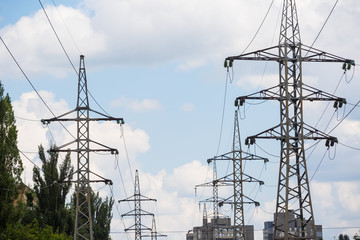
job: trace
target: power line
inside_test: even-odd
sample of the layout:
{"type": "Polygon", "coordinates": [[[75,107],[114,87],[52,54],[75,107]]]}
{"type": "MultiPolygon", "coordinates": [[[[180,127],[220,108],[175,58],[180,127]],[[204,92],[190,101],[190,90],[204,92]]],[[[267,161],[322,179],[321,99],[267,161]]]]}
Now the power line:
{"type": "Polygon", "coordinates": [[[125,151],[128,164],[130,172],[130,173],[132,180],[134,186],[135,184],[134,178],[132,173],[132,169],[129,156],[126,143],[125,139],[124,130],[122,124],[120,124],[120,131],[121,133],[120,138],[124,139],[123,140],[124,146],[125,151]]]}
{"type": "Polygon", "coordinates": [[[63,45],[53,25],[43,5],[41,1],[42,0],[39,0],[39,2],[48,21],[58,41],[66,56],[73,68],[77,75],[78,75],[78,73],[68,54],[63,45]]]}
{"type": "MultiPolygon", "coordinates": [[[[56,116],[45,101],[41,96],[26,74],[18,62],[15,57],[10,50],[6,44],[1,36],[0,35],[0,39],[3,44],[12,58],[13,60],[16,64],[21,72],[38,96],[45,106],[54,117],[56,117],[56,116]]],[[[61,123],[60,123],[65,130],[75,139],[75,138],[67,128],[61,123]]]]}
{"type": "Polygon", "coordinates": [[[338,2],[338,0],[336,0],[336,1],[333,6],[328,16],[325,21],[316,37],[310,47],[305,56],[306,57],[311,50],[313,46],[317,40],[321,33],[328,21],[330,17],[338,2]]]}
{"type": "MultiPolygon", "coordinates": [[[[41,1],[42,0],[39,0],[39,2],[48,21],[59,43],[69,62],[74,70],[76,75],[78,76],[78,73],[66,50],[62,42],[55,29],[41,1]]],[[[110,116],[98,102],[93,96],[89,90],[88,91],[88,92],[90,96],[103,112],[110,116]]],[[[78,49],[80,51],[77,44],[76,43],[69,30],[68,31],[68,32],[73,40],[73,41],[75,45],[78,49]]],[[[68,29],[67,26],[63,20],[63,22],[67,29],[68,29]]],[[[54,1],[53,2],[56,8],[57,10],[57,8],[54,1]]],[[[58,12],[60,16],[61,16],[59,12],[58,12]]]]}
{"type": "Polygon", "coordinates": [[[73,42],[80,54],[81,56],[82,54],[72,34],[64,20],[58,9],[58,8],[55,3],[54,0],[52,0],[53,4],[57,11],[61,19],[67,30],[67,31],[69,34],[73,42]]]}
{"type": "Polygon", "coordinates": [[[255,34],[247,46],[243,51],[241,54],[242,54],[247,50],[254,40],[262,27],[262,26],[264,23],[267,17],[272,6],[274,2],[274,0],[272,0],[272,1],[262,21],[255,34]]]}

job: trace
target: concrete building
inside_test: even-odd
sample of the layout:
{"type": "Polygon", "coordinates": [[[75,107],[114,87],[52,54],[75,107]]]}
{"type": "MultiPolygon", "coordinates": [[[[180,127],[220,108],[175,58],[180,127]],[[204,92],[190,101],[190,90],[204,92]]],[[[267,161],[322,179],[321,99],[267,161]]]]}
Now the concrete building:
{"type": "MultiPolygon", "coordinates": [[[[274,221],[267,221],[268,222],[264,222],[263,236],[263,240],[274,240],[274,221]]],[[[299,219],[296,219],[292,210],[289,211],[289,216],[291,220],[289,223],[289,227],[290,231],[296,232],[298,227],[299,225],[300,227],[300,223],[299,219]]],[[[316,230],[316,234],[317,240],[321,240],[323,239],[322,230],[322,225],[315,225],[316,230]]],[[[283,213],[279,216],[285,218],[285,213],[283,213]]],[[[312,231],[310,229],[306,229],[306,232],[312,231]]],[[[275,213],[274,215],[274,219],[275,221],[275,213]]]]}
{"type": "MultiPolygon", "coordinates": [[[[233,240],[233,228],[234,228],[231,224],[231,218],[227,217],[222,217],[217,219],[217,225],[216,223],[216,219],[211,219],[210,222],[206,219],[203,220],[203,225],[195,227],[186,234],[186,240],[233,240]],[[214,236],[216,228],[219,233],[219,237],[215,239],[214,236]]],[[[245,225],[245,240],[254,240],[254,229],[253,225],[245,225]]]]}

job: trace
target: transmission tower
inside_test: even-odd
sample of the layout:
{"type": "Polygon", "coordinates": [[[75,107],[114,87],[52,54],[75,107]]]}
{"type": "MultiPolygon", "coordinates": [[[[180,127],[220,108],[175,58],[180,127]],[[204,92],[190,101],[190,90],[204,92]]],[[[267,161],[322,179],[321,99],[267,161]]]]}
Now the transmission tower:
{"type": "Polygon", "coordinates": [[[238,113],[235,109],[233,142],[232,151],[222,155],[214,157],[214,160],[228,160],[232,161],[233,165],[233,172],[223,178],[225,182],[230,183],[233,187],[233,195],[219,203],[221,207],[224,204],[230,204],[234,206],[233,227],[233,240],[244,240],[245,238],[244,208],[244,204],[255,204],[255,206],[259,206],[260,204],[252,199],[244,195],[243,190],[243,182],[256,182],[263,186],[264,182],[246,174],[243,171],[243,161],[252,160],[259,160],[264,161],[264,163],[268,162],[268,159],[260,157],[256,155],[247,153],[242,151],[241,144],[240,131],[238,117],[238,113]]]}
{"type": "MultiPolygon", "coordinates": [[[[243,182],[258,182],[261,186],[264,182],[257,179],[244,173],[242,167],[243,161],[250,160],[260,160],[266,163],[268,159],[244,152],[243,152],[241,147],[240,132],[238,117],[238,112],[235,110],[234,126],[234,130],[232,151],[212,158],[208,159],[208,163],[224,160],[233,162],[233,172],[223,177],[216,179],[211,182],[200,185],[196,185],[201,187],[212,186],[233,186],[233,195],[227,198],[218,198],[218,191],[213,191],[214,195],[213,197],[204,201],[213,201],[217,209],[225,204],[230,204],[234,206],[233,227],[233,239],[235,240],[241,239],[241,240],[245,239],[245,230],[244,219],[243,204],[254,204],[259,207],[259,203],[244,195],[243,192],[243,182]]],[[[219,238],[219,232],[215,232],[216,227],[215,225],[214,234],[214,238],[215,240],[219,238]]],[[[216,164],[214,164],[215,171],[216,173],[216,164]]]]}
{"type": "Polygon", "coordinates": [[[135,174],[135,178],[134,195],[122,200],[117,201],[120,202],[130,202],[130,201],[134,202],[134,209],[130,211],[127,213],[121,215],[121,217],[128,216],[134,216],[135,220],[135,224],[130,227],[125,229],[125,231],[134,230],[135,232],[135,240],[141,240],[142,238],[142,231],[152,231],[152,228],[150,228],[146,226],[141,223],[142,216],[150,216],[154,217],[154,214],[141,209],[141,202],[146,201],[157,201],[156,199],[152,199],[141,195],[140,190],[139,178],[138,174],[138,170],[136,170],[135,174]]]}
{"type": "Polygon", "coordinates": [[[201,239],[204,240],[208,240],[208,216],[206,207],[206,203],[204,203],[203,206],[204,206],[203,209],[203,225],[201,239]]]}
{"type": "Polygon", "coordinates": [[[153,216],[152,221],[151,234],[149,235],[143,235],[143,237],[151,237],[151,240],[157,240],[157,237],[167,237],[167,235],[161,234],[157,232],[156,225],[155,216],[153,216]]]}
{"type": "Polygon", "coordinates": [[[295,0],[284,0],[283,4],[279,43],[277,46],[226,58],[225,67],[231,67],[234,60],[250,60],[275,61],[279,63],[279,85],[249,95],[236,98],[235,106],[242,106],[246,99],[271,100],[277,100],[280,104],[280,124],[255,135],[246,138],[246,144],[254,144],[256,138],[280,140],[281,147],[280,152],[280,165],[278,182],[277,201],[274,228],[274,239],[316,239],[316,233],[305,157],[304,140],[310,139],[315,140],[326,140],[326,146],[332,146],[338,142],[336,138],[320,131],[304,123],[303,118],[303,100],[314,101],[318,100],[325,101],[335,101],[336,108],[340,107],[345,104],[346,100],[304,84],[302,80],[302,62],[342,62],[346,68],[350,69],[351,65],[355,65],[354,61],[340,57],[306,46],[301,43],[295,0]],[[296,231],[290,231],[290,224],[294,224],[290,212],[292,212],[299,223],[296,227],[296,231]]]}
{"type": "MultiPolygon", "coordinates": [[[[106,184],[112,184],[112,181],[104,178],[95,173],[90,170],[90,152],[101,152],[99,151],[110,152],[113,154],[118,154],[117,149],[111,148],[94,141],[89,138],[89,131],[90,121],[116,121],[121,124],[124,123],[123,118],[114,118],[90,109],[88,95],[87,80],[84,60],[84,56],[80,55],[80,64],[78,76],[78,90],[77,105],[75,109],[71,111],[54,118],[40,120],[44,124],[48,124],[51,122],[73,121],[77,123],[77,135],[74,140],[68,143],[50,150],[56,152],[77,152],[77,171],[74,173],[77,174],[77,181],[70,181],[76,183],[76,211],[74,233],[74,240],[81,239],[88,239],[93,240],[93,234],[90,197],[90,183],[95,182],[103,182],[106,184]],[[65,149],[75,143],[76,143],[76,149],[65,149]],[[90,117],[90,113],[101,116],[97,118],[90,117]],[[90,179],[90,174],[95,175],[97,179],[90,179]]],[[[64,182],[70,182],[68,181],[61,181],[64,182]]]]}
{"type": "MultiPolygon", "coordinates": [[[[206,211],[205,203],[208,202],[212,203],[213,207],[213,215],[214,223],[213,238],[216,239],[219,237],[219,229],[217,228],[219,217],[219,204],[218,187],[221,186],[229,186],[229,183],[224,182],[222,179],[217,179],[217,174],[216,161],[213,161],[213,159],[209,159],[207,160],[208,164],[212,162],[213,164],[213,181],[202,184],[196,185],[195,188],[196,189],[199,187],[212,187],[213,191],[213,196],[210,198],[200,201],[200,203],[204,203],[204,211],[206,211]]],[[[206,232],[206,237],[208,234],[208,232],[206,232]]]]}

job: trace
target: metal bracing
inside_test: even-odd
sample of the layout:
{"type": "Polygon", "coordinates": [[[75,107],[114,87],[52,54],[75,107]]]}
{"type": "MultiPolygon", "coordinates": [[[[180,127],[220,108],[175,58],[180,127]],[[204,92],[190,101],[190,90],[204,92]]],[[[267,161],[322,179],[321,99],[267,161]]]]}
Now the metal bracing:
{"type": "Polygon", "coordinates": [[[249,53],[225,58],[225,66],[232,66],[234,60],[251,60],[274,61],[279,62],[279,85],[250,95],[236,98],[234,106],[241,106],[246,99],[277,100],[280,104],[280,124],[246,139],[246,144],[254,144],[256,138],[269,138],[281,140],[280,163],[274,233],[274,239],[316,239],[316,233],[305,157],[304,140],[309,139],[317,140],[326,139],[326,146],[333,146],[338,140],[304,123],[303,116],[303,100],[310,100],[335,101],[337,106],[341,107],[347,101],[343,98],[339,98],[306,85],[302,81],[302,62],[342,62],[349,67],[356,64],[353,60],[343,58],[303,45],[301,41],[296,9],[295,0],[284,0],[283,5],[281,26],[280,30],[279,45],[249,53]],[[290,210],[294,215],[296,220],[290,218],[290,210]],[[292,224],[297,221],[295,229],[292,224]]]}
{"type": "MultiPolygon", "coordinates": [[[[208,202],[212,203],[213,207],[213,213],[214,225],[217,226],[217,225],[219,218],[219,202],[218,189],[219,185],[222,186],[224,185],[224,182],[218,179],[217,178],[217,174],[216,161],[212,161],[213,163],[213,181],[207,183],[201,184],[195,186],[195,190],[198,187],[212,187],[213,191],[213,196],[210,198],[200,201],[200,203],[204,203],[208,202]]],[[[217,239],[219,236],[219,228],[215,227],[213,233],[213,239],[217,239]]],[[[212,162],[209,158],[208,163],[212,162]]]]}
{"type": "Polygon", "coordinates": [[[203,225],[201,239],[203,240],[207,240],[209,239],[208,234],[208,216],[206,207],[206,203],[204,203],[203,206],[204,206],[203,209],[203,225]]]}
{"type": "MultiPolygon", "coordinates": [[[[240,131],[238,117],[238,113],[239,112],[235,111],[234,125],[234,130],[232,151],[218,156],[216,156],[207,160],[208,163],[212,162],[221,161],[231,161],[233,164],[233,169],[232,173],[220,178],[215,179],[211,182],[199,185],[195,187],[202,186],[200,187],[212,186],[216,185],[217,187],[224,186],[229,186],[233,187],[233,195],[227,198],[219,198],[217,195],[216,202],[219,206],[226,204],[230,204],[234,206],[233,227],[233,240],[245,240],[245,230],[244,219],[243,204],[254,204],[259,207],[259,203],[248,197],[243,194],[243,182],[256,182],[263,186],[264,182],[246,174],[242,170],[242,165],[243,161],[250,160],[259,160],[264,161],[264,163],[268,162],[268,159],[260,157],[256,155],[247,153],[242,151],[241,144],[240,131]]],[[[209,201],[213,199],[208,199],[204,201],[209,201]]],[[[212,197],[215,199],[215,196],[212,197]]]]}
{"type": "MultiPolygon", "coordinates": [[[[81,54],[78,78],[78,88],[77,105],[75,109],[71,111],[54,118],[41,120],[43,124],[48,124],[51,122],[74,121],[77,123],[77,133],[76,137],[73,141],[51,150],[57,152],[77,152],[77,171],[76,169],[77,180],[71,182],[76,183],[76,211],[74,233],[74,239],[88,239],[93,240],[92,218],[91,214],[90,193],[90,183],[95,182],[104,182],[105,184],[112,183],[112,181],[104,178],[95,173],[90,170],[90,152],[103,151],[119,154],[117,150],[106,146],[100,143],[94,141],[89,138],[89,125],[90,121],[116,121],[119,123],[123,124],[124,122],[122,118],[116,118],[91,110],[89,104],[87,82],[84,58],[81,54]],[[91,118],[89,113],[94,113],[102,117],[97,118],[91,118]],[[76,148],[70,149],[64,149],[75,143],[76,143],[76,148]],[[94,175],[98,179],[91,180],[90,178],[90,174],[94,175]],[[76,114],[76,116],[68,117],[67,116],[72,114],[76,114]]],[[[64,183],[69,181],[60,181],[64,183]]]]}
{"type": "Polygon", "coordinates": [[[150,216],[154,217],[154,214],[141,209],[141,202],[146,201],[157,201],[156,199],[152,199],[141,195],[140,190],[140,185],[139,181],[138,170],[136,170],[135,174],[135,178],[134,195],[122,200],[117,201],[120,202],[127,202],[131,201],[134,202],[134,209],[130,211],[127,213],[121,215],[121,217],[128,216],[133,216],[135,219],[135,224],[130,227],[125,229],[125,231],[130,231],[130,230],[135,232],[135,240],[141,240],[142,238],[142,233],[143,231],[147,231],[151,232],[152,228],[146,226],[141,223],[142,217],[145,216],[150,216]]]}
{"type": "MultiPolygon", "coordinates": [[[[243,189],[243,182],[247,181],[252,182],[257,182],[261,185],[264,183],[243,173],[243,161],[247,159],[242,157],[242,153],[243,155],[241,144],[240,131],[238,117],[238,113],[239,112],[235,111],[234,124],[233,147],[232,156],[233,154],[233,185],[234,193],[233,197],[234,213],[234,217],[233,240],[245,240],[246,236],[245,234],[244,211],[244,197],[248,199],[248,197],[244,196],[243,189]]],[[[253,155],[250,157],[254,160],[263,160],[265,163],[269,160],[262,158],[253,155]]],[[[259,207],[259,203],[253,200],[250,202],[259,207]]]]}
{"type": "Polygon", "coordinates": [[[242,152],[239,126],[238,117],[237,111],[235,111],[234,125],[233,146],[233,172],[234,202],[234,220],[233,239],[245,240],[245,228],[244,217],[243,204],[244,200],[243,187],[243,175],[242,152]]]}

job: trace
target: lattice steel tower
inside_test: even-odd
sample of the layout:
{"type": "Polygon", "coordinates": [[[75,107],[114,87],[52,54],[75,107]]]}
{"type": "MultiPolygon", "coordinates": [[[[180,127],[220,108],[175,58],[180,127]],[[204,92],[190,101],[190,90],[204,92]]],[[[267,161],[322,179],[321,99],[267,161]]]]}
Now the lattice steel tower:
{"type": "MultiPolygon", "coordinates": [[[[259,160],[264,161],[264,163],[268,162],[268,159],[260,157],[256,155],[247,153],[242,151],[241,144],[240,131],[237,111],[235,111],[234,124],[234,129],[232,151],[212,158],[208,159],[208,163],[213,162],[214,164],[214,171],[216,174],[216,161],[231,161],[233,165],[232,173],[220,178],[216,178],[211,182],[196,186],[201,187],[211,186],[216,187],[216,191],[213,190],[213,197],[204,201],[213,202],[214,206],[217,212],[217,216],[219,216],[219,206],[223,206],[224,204],[228,204],[232,205],[234,210],[233,221],[233,240],[245,240],[244,205],[245,204],[255,204],[255,206],[259,206],[258,202],[244,195],[243,186],[243,182],[254,182],[263,185],[263,181],[257,179],[243,172],[243,161],[252,160],[259,160]],[[218,187],[223,187],[228,186],[233,187],[233,195],[226,198],[218,197],[218,187]]],[[[221,238],[219,235],[219,230],[215,223],[214,235],[212,239],[216,240],[221,238]]],[[[213,177],[217,177],[215,173],[213,177]]]]}
{"type": "Polygon", "coordinates": [[[235,106],[242,106],[246,99],[271,100],[277,100],[280,104],[280,123],[274,127],[246,139],[246,143],[253,144],[256,138],[280,140],[281,147],[280,152],[280,162],[274,232],[274,239],[316,239],[316,233],[305,157],[304,140],[310,139],[315,140],[325,140],[328,147],[337,143],[337,138],[328,135],[304,123],[303,118],[303,101],[310,100],[335,101],[334,106],[339,107],[346,103],[346,99],[337,97],[302,83],[302,62],[343,62],[348,69],[355,64],[353,60],[343,58],[306,46],[301,43],[295,0],[284,0],[283,4],[279,43],[277,46],[226,58],[225,67],[231,67],[234,60],[251,60],[274,61],[279,62],[279,85],[250,95],[238,97],[235,101],[235,106]],[[294,213],[295,219],[290,215],[294,213]]]}
{"type": "MultiPolygon", "coordinates": [[[[152,216],[154,221],[154,214],[144,210],[141,207],[141,202],[146,201],[157,201],[156,199],[152,199],[141,195],[140,190],[140,185],[139,181],[138,170],[136,170],[135,174],[135,178],[134,195],[122,200],[117,201],[120,202],[134,202],[134,209],[130,211],[127,213],[121,215],[121,217],[128,216],[134,216],[135,220],[135,224],[130,227],[125,229],[125,231],[134,230],[135,232],[135,240],[141,240],[142,238],[142,232],[144,231],[148,231],[152,233],[153,233],[153,229],[142,224],[141,220],[143,215],[144,216],[152,216]]],[[[153,236],[155,235],[151,235],[149,236],[153,236]]]]}
{"type": "Polygon", "coordinates": [[[89,134],[90,121],[116,121],[122,124],[124,123],[123,118],[114,118],[90,109],[88,95],[87,80],[84,60],[84,56],[80,55],[80,65],[78,75],[78,90],[77,105],[75,109],[60,116],[49,119],[45,119],[41,120],[43,124],[49,124],[50,122],[75,121],[77,124],[77,135],[73,141],[51,150],[51,151],[62,152],[67,152],[69,151],[77,153],[77,172],[76,170],[77,180],[71,182],[76,183],[76,211],[74,233],[74,240],[81,239],[88,239],[93,240],[93,234],[90,197],[90,183],[95,182],[103,182],[106,184],[112,184],[111,180],[102,177],[90,170],[90,152],[95,152],[104,151],[118,154],[117,149],[111,148],[90,139],[89,134]],[[76,149],[65,149],[74,144],[76,143],[76,149]],[[90,113],[101,116],[97,118],[90,117],[90,113]],[[94,175],[98,179],[91,180],[90,178],[90,174],[94,175]],[[76,114],[76,116],[70,116],[76,114]]]}

